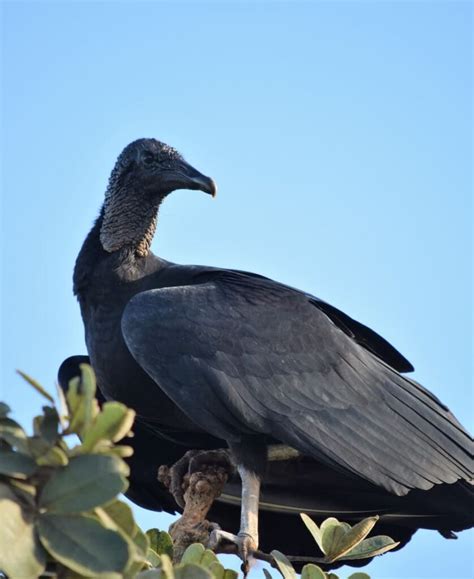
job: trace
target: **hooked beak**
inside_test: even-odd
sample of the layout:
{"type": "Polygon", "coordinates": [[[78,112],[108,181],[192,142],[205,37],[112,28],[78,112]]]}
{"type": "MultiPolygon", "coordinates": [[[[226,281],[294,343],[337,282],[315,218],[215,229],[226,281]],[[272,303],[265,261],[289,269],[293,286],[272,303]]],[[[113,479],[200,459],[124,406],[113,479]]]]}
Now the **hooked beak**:
{"type": "Polygon", "coordinates": [[[217,186],[213,179],[202,174],[181,158],[173,168],[166,172],[162,177],[165,187],[170,190],[185,189],[200,190],[211,195],[213,197],[215,197],[217,192],[217,186]]]}

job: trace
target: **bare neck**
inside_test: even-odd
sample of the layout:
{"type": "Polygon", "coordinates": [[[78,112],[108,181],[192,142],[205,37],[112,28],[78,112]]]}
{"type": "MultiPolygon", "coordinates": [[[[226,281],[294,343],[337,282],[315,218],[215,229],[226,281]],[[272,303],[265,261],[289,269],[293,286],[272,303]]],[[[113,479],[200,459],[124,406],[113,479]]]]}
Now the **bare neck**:
{"type": "Polygon", "coordinates": [[[74,292],[79,298],[87,292],[91,277],[99,263],[115,254],[122,265],[126,262],[134,269],[138,261],[151,255],[150,246],[156,229],[158,208],[161,200],[150,203],[131,203],[125,199],[115,198],[108,200],[107,196],[99,216],[85,239],[76,261],[73,279],[74,292]],[[116,210],[120,207],[120,212],[116,210]]]}
{"type": "Polygon", "coordinates": [[[112,193],[107,192],[103,208],[100,230],[100,241],[105,251],[109,253],[124,249],[134,252],[139,257],[146,257],[149,253],[152,240],[156,230],[158,209],[162,199],[158,197],[147,196],[140,192],[132,192],[122,189],[112,193]]]}

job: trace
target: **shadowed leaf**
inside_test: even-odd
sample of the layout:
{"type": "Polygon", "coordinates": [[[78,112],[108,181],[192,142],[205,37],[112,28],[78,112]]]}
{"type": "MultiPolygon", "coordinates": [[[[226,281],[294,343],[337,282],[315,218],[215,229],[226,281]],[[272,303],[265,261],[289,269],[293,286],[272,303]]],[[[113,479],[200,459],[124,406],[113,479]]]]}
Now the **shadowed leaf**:
{"type": "Polygon", "coordinates": [[[43,545],[57,560],[70,569],[87,577],[96,577],[98,573],[114,572],[119,573],[123,571],[127,565],[130,557],[129,546],[123,537],[118,533],[103,527],[95,518],[85,515],[67,515],[45,514],[39,517],[38,524],[40,539],[43,545]]]}
{"type": "Polygon", "coordinates": [[[165,554],[172,558],[173,556],[173,543],[171,537],[167,532],[156,529],[149,529],[146,533],[150,543],[150,547],[159,555],[165,554]]]}
{"type": "Polygon", "coordinates": [[[116,500],[111,503],[101,508],[125,534],[131,537],[134,535],[135,523],[131,508],[125,503],[119,500],[116,500]]]}
{"type": "Polygon", "coordinates": [[[153,567],[159,567],[161,563],[160,557],[153,549],[149,548],[147,552],[147,556],[146,557],[147,563],[153,567]]]}
{"type": "Polygon", "coordinates": [[[58,447],[54,446],[45,454],[37,458],[37,464],[43,466],[64,466],[68,464],[69,460],[66,454],[63,450],[58,447]]]}
{"type": "Polygon", "coordinates": [[[25,432],[17,422],[7,417],[0,418],[0,439],[4,440],[15,449],[27,455],[28,451],[27,437],[25,432]]]}
{"type": "Polygon", "coordinates": [[[174,575],[176,579],[213,579],[211,572],[207,569],[199,565],[195,564],[180,564],[174,568],[174,575]]]}
{"type": "Polygon", "coordinates": [[[99,408],[98,403],[95,397],[96,389],[95,377],[91,367],[86,364],[81,364],[81,379],[77,378],[73,378],[69,383],[69,387],[66,394],[66,398],[69,410],[70,420],[66,433],[77,433],[82,439],[91,426],[92,422],[99,412],[99,408]]]}
{"type": "Polygon", "coordinates": [[[303,567],[301,575],[301,579],[326,579],[326,574],[317,566],[313,564],[308,564],[303,567]]]}
{"type": "Polygon", "coordinates": [[[54,474],[52,478],[47,482],[40,497],[40,507],[59,513],[75,513],[89,510],[112,500],[119,493],[127,489],[127,478],[129,471],[127,465],[117,458],[103,455],[84,455],[72,459],[66,467],[54,474]]]}
{"type": "Polygon", "coordinates": [[[43,414],[34,418],[34,433],[50,445],[55,444],[58,438],[59,434],[58,435],[59,417],[55,408],[44,406],[43,409],[43,414]]]}
{"type": "Polygon", "coordinates": [[[200,561],[200,565],[204,566],[204,567],[208,568],[212,565],[218,561],[217,557],[214,552],[209,549],[206,549],[203,554],[200,561]]]}
{"type": "Polygon", "coordinates": [[[15,495],[6,485],[0,483],[0,569],[10,577],[15,578],[32,578],[40,576],[45,568],[46,554],[37,537],[34,528],[33,512],[22,508],[15,495]]]}
{"type": "Polygon", "coordinates": [[[25,479],[32,475],[37,468],[35,461],[30,457],[24,454],[7,450],[0,450],[0,474],[6,475],[14,478],[25,479]]]}
{"type": "Polygon", "coordinates": [[[271,553],[277,565],[279,570],[284,578],[285,579],[296,579],[296,573],[293,567],[290,562],[284,554],[274,549],[271,553]]]}
{"type": "Polygon", "coordinates": [[[381,535],[365,539],[344,556],[339,559],[342,560],[354,560],[367,558],[382,554],[398,546],[400,542],[394,542],[392,538],[388,536],[381,535]]]}

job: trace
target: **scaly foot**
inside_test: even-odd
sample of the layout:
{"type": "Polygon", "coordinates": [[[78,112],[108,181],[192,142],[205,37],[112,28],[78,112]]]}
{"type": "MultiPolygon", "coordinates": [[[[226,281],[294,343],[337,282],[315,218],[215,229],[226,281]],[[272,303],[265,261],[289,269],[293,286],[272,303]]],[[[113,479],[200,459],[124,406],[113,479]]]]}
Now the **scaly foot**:
{"type": "Polygon", "coordinates": [[[250,534],[241,532],[237,535],[217,529],[211,533],[208,544],[208,548],[218,552],[225,552],[226,548],[226,545],[236,545],[238,553],[243,562],[241,568],[241,569],[245,577],[249,573],[251,565],[252,554],[258,549],[258,542],[250,534]]]}
{"type": "Polygon", "coordinates": [[[190,477],[193,473],[200,472],[205,472],[214,469],[223,471],[229,476],[234,473],[235,467],[232,462],[228,451],[224,449],[218,449],[216,450],[191,450],[185,453],[182,458],[175,463],[172,467],[160,466],[158,473],[158,479],[167,487],[179,506],[184,509],[185,505],[185,494],[188,487],[190,477]]]}

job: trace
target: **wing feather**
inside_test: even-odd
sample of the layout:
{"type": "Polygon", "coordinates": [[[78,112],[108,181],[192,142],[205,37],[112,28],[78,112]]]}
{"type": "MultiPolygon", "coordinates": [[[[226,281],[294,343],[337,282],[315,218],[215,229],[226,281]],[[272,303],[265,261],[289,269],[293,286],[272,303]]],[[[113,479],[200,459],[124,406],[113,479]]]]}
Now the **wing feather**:
{"type": "Polygon", "coordinates": [[[220,275],[201,284],[151,290],[134,297],[125,310],[121,326],[127,345],[137,361],[190,418],[214,435],[229,441],[240,439],[245,433],[257,433],[271,436],[331,466],[374,483],[402,496],[412,489],[428,489],[438,483],[452,483],[460,479],[472,480],[472,440],[443,405],[423,387],[400,374],[333,322],[321,308],[315,307],[310,296],[260,278],[252,278],[246,283],[245,275],[232,272],[228,279],[220,275]]]}

